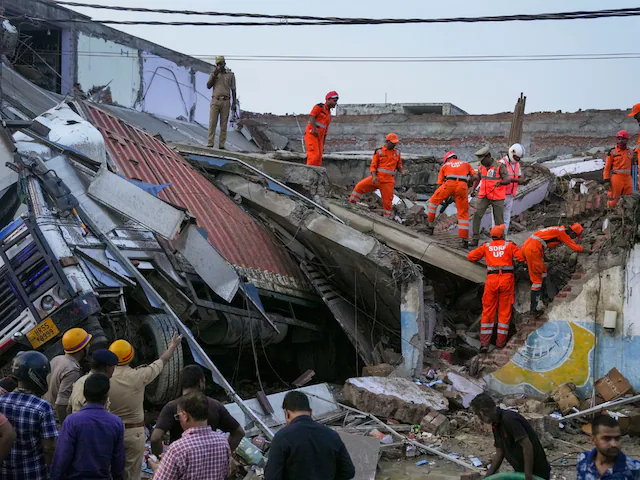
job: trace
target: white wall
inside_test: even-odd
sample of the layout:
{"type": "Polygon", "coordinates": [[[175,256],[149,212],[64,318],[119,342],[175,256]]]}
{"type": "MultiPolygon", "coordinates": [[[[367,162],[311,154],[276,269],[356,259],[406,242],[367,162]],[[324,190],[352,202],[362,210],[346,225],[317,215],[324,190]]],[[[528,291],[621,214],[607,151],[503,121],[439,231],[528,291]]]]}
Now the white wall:
{"type": "Polygon", "coordinates": [[[140,78],[138,50],[103,39],[91,37],[80,32],[78,40],[78,80],[82,89],[86,92],[94,87],[109,84],[113,102],[126,107],[133,107],[137,98],[141,83],[140,78]]]}

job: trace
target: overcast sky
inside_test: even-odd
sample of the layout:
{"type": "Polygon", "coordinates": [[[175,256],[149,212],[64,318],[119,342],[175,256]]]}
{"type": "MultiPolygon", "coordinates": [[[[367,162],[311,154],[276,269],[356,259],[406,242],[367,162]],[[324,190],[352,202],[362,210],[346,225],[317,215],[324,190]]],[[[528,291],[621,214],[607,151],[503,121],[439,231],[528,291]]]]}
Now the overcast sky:
{"type": "MultiPolygon", "coordinates": [[[[640,59],[600,60],[426,63],[365,63],[228,61],[228,65],[236,74],[238,93],[244,110],[278,113],[306,113],[331,90],[339,91],[341,103],[382,103],[386,100],[393,103],[450,102],[473,114],[511,111],[521,91],[527,96],[527,112],[588,109],[629,108],[640,101],[640,59]]],[[[640,17],[603,19],[470,24],[350,26],[212,27],[116,26],[122,30],[186,54],[199,55],[293,55],[388,57],[392,56],[413,57],[475,55],[518,55],[639,52],[640,17]]],[[[483,0],[395,0],[324,0],[317,2],[294,0],[154,0],[85,0],[85,3],[234,12],[380,18],[439,17],[497,15],[636,7],[638,2],[618,0],[483,0]]],[[[96,19],[167,20],[215,20],[215,17],[194,17],[127,13],[77,8],[80,12],[96,19]]]]}

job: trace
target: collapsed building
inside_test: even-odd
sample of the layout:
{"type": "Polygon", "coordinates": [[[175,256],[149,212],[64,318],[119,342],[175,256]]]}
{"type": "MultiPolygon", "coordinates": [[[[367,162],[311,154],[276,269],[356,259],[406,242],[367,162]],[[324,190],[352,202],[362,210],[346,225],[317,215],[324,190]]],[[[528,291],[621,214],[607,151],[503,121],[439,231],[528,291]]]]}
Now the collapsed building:
{"type": "MultiPolygon", "coordinates": [[[[426,220],[424,205],[435,188],[442,152],[453,147],[465,158],[485,143],[497,154],[506,151],[511,114],[476,116],[449,104],[411,104],[398,109],[349,106],[333,123],[322,168],[305,166],[297,124],[307,118],[244,114],[230,138],[231,152],[207,149],[201,82],[209,66],[141,40],[131,41],[108,27],[63,21],[85,18],[53,4],[42,15],[50,20],[31,31],[22,24],[21,33],[44,43],[45,28],[54,28],[60,50],[76,52],[59,64],[55,77],[2,62],[2,108],[4,123],[0,168],[2,271],[0,350],[3,367],[19,349],[36,348],[26,334],[63,308],[75,307],[97,339],[104,343],[120,336],[131,338],[143,363],[162,350],[172,328],[185,328],[190,347],[147,393],[147,401],[158,405],[178,394],[180,366],[193,360],[207,367],[236,404],[229,407],[245,425],[279,427],[283,419],[254,400],[244,403],[231,386],[238,377],[284,376],[277,391],[303,373],[295,387],[313,381],[347,381],[346,395],[359,409],[375,411],[377,394],[389,402],[377,415],[399,417],[397,402],[424,403],[401,421],[414,423],[431,411],[445,412],[450,404],[428,386],[433,368],[454,369],[447,378],[465,395],[486,389],[497,395],[544,395],[570,382],[579,397],[599,396],[598,380],[614,368],[623,373],[631,388],[640,389],[640,373],[635,368],[636,306],[633,294],[639,262],[637,197],[625,198],[613,212],[606,211],[606,191],[598,183],[612,132],[629,120],[619,112],[542,113],[525,116],[522,141],[531,154],[523,170],[528,183],[520,188],[513,209],[512,240],[520,243],[539,228],[576,221],[584,224],[593,254],[576,256],[560,249],[549,254],[551,302],[542,316],[527,315],[529,282],[525,272],[518,272],[513,328],[506,348],[478,356],[478,335],[484,267],[467,261],[466,251],[454,247],[455,206],[441,207],[434,237],[419,232],[426,220]],[[357,207],[346,203],[349,190],[367,173],[371,153],[390,129],[402,136],[406,176],[398,179],[393,221],[381,218],[378,197],[369,193],[357,207]],[[113,52],[126,43],[142,73],[126,96],[127,85],[93,77],[80,56],[82,45],[99,45],[113,52]],[[170,89],[177,98],[188,93],[190,101],[153,101],[170,89]],[[465,393],[455,372],[477,377],[465,393]],[[161,71],[177,74],[171,82],[158,75],[161,71]],[[149,74],[150,54],[158,66],[149,74]]],[[[55,335],[36,345],[52,356],[60,350],[55,335]]],[[[336,409],[316,400],[313,410],[336,416],[336,409]]],[[[327,397],[330,391],[320,383],[306,391],[327,397]]],[[[247,395],[264,389],[253,385],[247,395]]],[[[489,214],[481,223],[490,228],[489,214]]]]}

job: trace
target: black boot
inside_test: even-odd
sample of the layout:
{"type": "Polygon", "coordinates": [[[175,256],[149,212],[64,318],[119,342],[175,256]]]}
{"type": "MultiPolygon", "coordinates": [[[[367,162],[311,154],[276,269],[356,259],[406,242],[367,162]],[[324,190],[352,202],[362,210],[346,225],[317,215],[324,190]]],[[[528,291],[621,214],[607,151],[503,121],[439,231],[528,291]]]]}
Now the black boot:
{"type": "Polygon", "coordinates": [[[468,246],[471,247],[477,247],[478,245],[479,239],[477,238],[473,238],[468,242],[468,246]]]}
{"type": "Polygon", "coordinates": [[[530,299],[531,303],[530,308],[530,313],[534,314],[538,313],[537,307],[537,303],[540,292],[536,290],[531,290],[531,295],[530,299]]]}
{"type": "Polygon", "coordinates": [[[463,249],[467,249],[469,246],[468,239],[464,238],[462,239],[461,240],[461,246],[463,249]]]}

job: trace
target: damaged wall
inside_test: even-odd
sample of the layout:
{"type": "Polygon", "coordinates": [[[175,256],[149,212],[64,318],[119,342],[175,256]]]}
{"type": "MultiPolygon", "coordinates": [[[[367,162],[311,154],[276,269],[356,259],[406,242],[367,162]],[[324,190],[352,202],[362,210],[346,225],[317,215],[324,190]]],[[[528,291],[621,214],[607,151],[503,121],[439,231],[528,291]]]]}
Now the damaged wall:
{"type": "Polygon", "coordinates": [[[97,87],[104,87],[104,91],[108,91],[113,103],[128,107],[134,107],[140,88],[141,82],[138,64],[138,51],[123,45],[108,40],[92,37],[79,32],[77,43],[78,52],[82,53],[78,57],[78,82],[85,93],[97,87]]]}
{"type": "MultiPolygon", "coordinates": [[[[489,115],[415,115],[397,114],[337,116],[333,119],[324,149],[329,152],[362,150],[370,151],[382,145],[385,135],[390,132],[398,133],[401,141],[401,147],[404,152],[435,156],[441,158],[446,151],[453,150],[468,160],[481,147],[488,144],[493,152],[506,152],[512,116],[511,112],[489,115]]],[[[632,134],[638,130],[636,122],[627,116],[628,112],[617,110],[590,110],[572,113],[557,113],[545,112],[525,115],[522,141],[529,155],[541,156],[567,154],[577,151],[585,151],[596,146],[614,146],[616,132],[624,127],[632,134]]],[[[299,125],[307,124],[307,115],[293,116],[254,115],[254,119],[268,124],[270,129],[291,139],[291,148],[301,148],[299,125]]]]}
{"type": "Polygon", "coordinates": [[[640,286],[640,245],[635,245],[625,266],[616,265],[602,270],[600,277],[595,272],[588,276],[576,274],[554,301],[547,315],[548,321],[528,335],[525,342],[515,353],[506,365],[484,378],[491,390],[504,394],[519,393],[531,395],[544,394],[567,382],[573,382],[582,396],[590,394],[594,382],[615,367],[626,377],[635,389],[640,389],[640,330],[636,320],[640,299],[633,295],[636,286],[640,286]],[[604,314],[608,310],[617,312],[617,322],[615,330],[603,329],[604,314]],[[597,306],[597,322],[593,321],[597,306]]]}

